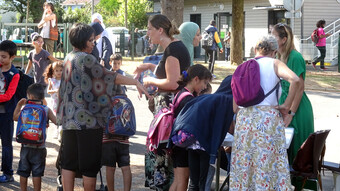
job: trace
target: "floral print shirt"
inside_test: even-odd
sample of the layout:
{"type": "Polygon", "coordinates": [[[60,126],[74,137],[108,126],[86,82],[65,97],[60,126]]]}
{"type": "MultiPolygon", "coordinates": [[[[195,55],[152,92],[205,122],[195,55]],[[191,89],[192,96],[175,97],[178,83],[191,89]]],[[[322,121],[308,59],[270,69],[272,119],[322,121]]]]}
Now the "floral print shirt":
{"type": "Polygon", "coordinates": [[[62,125],[63,130],[79,130],[104,128],[108,121],[108,117],[110,114],[110,104],[112,95],[115,95],[115,84],[114,84],[117,74],[106,69],[98,63],[92,55],[83,52],[71,51],[64,60],[64,67],[59,92],[59,101],[57,113],[57,117],[58,123],[62,125]]]}

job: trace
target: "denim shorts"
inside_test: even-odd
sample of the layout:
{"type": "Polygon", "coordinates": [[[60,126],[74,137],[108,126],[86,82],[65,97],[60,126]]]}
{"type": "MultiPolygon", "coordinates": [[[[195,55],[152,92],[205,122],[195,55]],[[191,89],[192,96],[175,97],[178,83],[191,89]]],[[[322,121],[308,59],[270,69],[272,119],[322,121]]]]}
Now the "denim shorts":
{"type": "Polygon", "coordinates": [[[118,168],[119,167],[129,166],[130,164],[129,148],[129,144],[123,144],[116,141],[112,141],[112,142],[103,143],[102,148],[102,164],[103,166],[116,167],[116,163],[118,164],[118,168]]]}
{"type": "Polygon", "coordinates": [[[29,177],[31,172],[32,172],[32,177],[40,177],[44,176],[45,165],[46,161],[46,155],[47,153],[46,148],[34,148],[21,146],[20,157],[20,159],[17,174],[18,174],[23,177],[29,177]]]}

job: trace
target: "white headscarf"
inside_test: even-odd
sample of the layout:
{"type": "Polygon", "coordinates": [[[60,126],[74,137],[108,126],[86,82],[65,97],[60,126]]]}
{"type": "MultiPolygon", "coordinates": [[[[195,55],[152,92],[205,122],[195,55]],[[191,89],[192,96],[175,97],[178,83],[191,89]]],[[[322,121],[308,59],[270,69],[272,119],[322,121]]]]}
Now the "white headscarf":
{"type": "MultiPolygon", "coordinates": [[[[112,46],[113,53],[115,53],[115,41],[112,34],[109,34],[107,30],[104,28],[106,28],[104,23],[103,20],[102,16],[98,13],[94,13],[91,17],[91,22],[94,22],[97,18],[100,22],[100,23],[104,30],[101,35],[101,37],[105,36],[106,37],[109,39],[112,46]]],[[[102,38],[100,38],[96,41],[97,43],[97,45],[96,46],[99,52],[99,55],[101,58],[102,54],[102,38]]]]}

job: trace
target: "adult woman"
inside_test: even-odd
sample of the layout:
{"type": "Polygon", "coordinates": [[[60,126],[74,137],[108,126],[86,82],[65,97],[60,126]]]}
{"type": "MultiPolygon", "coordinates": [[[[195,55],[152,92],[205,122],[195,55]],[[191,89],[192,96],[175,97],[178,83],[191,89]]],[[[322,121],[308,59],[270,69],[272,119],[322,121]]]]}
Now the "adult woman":
{"type": "MultiPolygon", "coordinates": [[[[291,118],[291,122],[289,126],[294,128],[294,136],[290,147],[288,151],[289,161],[291,165],[296,155],[298,150],[302,144],[314,130],[314,121],[312,105],[304,91],[304,83],[306,72],[306,68],[304,59],[300,53],[295,50],[292,30],[289,26],[282,24],[278,24],[273,27],[272,34],[277,38],[279,46],[278,53],[278,57],[282,62],[286,63],[289,68],[298,76],[301,85],[296,95],[295,100],[290,108],[290,113],[287,117],[291,118]]],[[[284,80],[281,82],[282,88],[282,95],[280,99],[280,103],[284,103],[289,93],[290,83],[284,80]]]]}
{"type": "MultiPolygon", "coordinates": [[[[268,36],[260,39],[255,48],[255,51],[260,68],[260,83],[265,93],[269,92],[280,81],[279,77],[291,82],[290,90],[286,100],[282,105],[278,106],[278,97],[274,92],[268,96],[260,103],[256,105],[248,107],[240,108],[237,115],[232,152],[230,179],[230,190],[293,190],[290,181],[290,174],[286,151],[284,147],[285,143],[284,127],[289,124],[291,118],[287,118],[287,113],[293,102],[295,102],[297,89],[299,88],[299,78],[282,62],[274,58],[278,45],[274,36],[268,36]],[[277,108],[272,107],[277,105],[277,108]]],[[[236,107],[233,108],[236,112],[236,107]]]]}
{"type": "Polygon", "coordinates": [[[101,37],[96,40],[96,46],[98,50],[99,53],[100,63],[102,65],[106,67],[104,68],[111,69],[111,67],[109,63],[110,59],[110,57],[114,52],[115,54],[115,41],[112,35],[105,29],[105,25],[104,25],[102,16],[98,13],[96,13],[91,16],[91,23],[96,22],[100,24],[104,30],[102,32],[100,36],[101,37]]]}
{"type": "MultiPolygon", "coordinates": [[[[163,15],[155,15],[148,20],[148,27],[147,36],[149,36],[152,44],[159,44],[164,50],[164,54],[157,67],[151,63],[145,63],[137,67],[134,73],[139,77],[140,73],[150,68],[155,74],[157,78],[148,77],[143,79],[144,85],[146,87],[151,85],[159,87],[154,99],[149,100],[150,110],[156,114],[160,108],[168,106],[175,93],[181,88],[177,83],[180,78],[181,73],[187,69],[190,65],[190,58],[188,50],[182,42],[174,38],[173,35],[179,34],[179,32],[175,25],[171,23],[167,17],[163,15]]],[[[164,190],[168,190],[171,184],[172,174],[172,164],[165,164],[165,161],[172,161],[162,149],[166,148],[164,144],[159,147],[159,151],[156,156],[151,152],[145,157],[150,157],[150,160],[154,160],[156,164],[151,167],[146,164],[146,184],[150,187],[157,187],[164,190]],[[157,185],[154,180],[155,170],[165,171],[166,177],[164,181],[157,185]],[[165,160],[156,160],[156,158],[168,158],[165,160]],[[157,169],[153,167],[157,165],[157,169]]]]}
{"type": "Polygon", "coordinates": [[[190,65],[193,65],[194,53],[194,47],[200,46],[199,45],[200,41],[202,37],[200,31],[199,27],[196,23],[190,22],[183,22],[179,28],[180,34],[177,36],[179,40],[181,40],[184,44],[189,52],[190,56],[190,65]]]}
{"type": "Polygon", "coordinates": [[[114,88],[115,84],[125,84],[136,85],[139,90],[145,92],[143,86],[135,80],[107,70],[103,66],[99,65],[96,59],[90,54],[94,46],[94,31],[90,26],[83,24],[75,24],[70,31],[69,36],[70,42],[74,49],[67,56],[64,61],[64,67],[59,92],[59,101],[57,115],[63,128],[61,161],[63,188],[66,191],[72,191],[74,187],[75,170],[79,170],[83,177],[84,186],[84,190],[92,191],[95,190],[96,176],[100,168],[101,160],[103,129],[107,123],[107,119],[110,109],[110,97],[114,95],[116,91],[114,88]]]}
{"type": "Polygon", "coordinates": [[[316,68],[316,63],[319,62],[320,62],[320,67],[322,70],[326,70],[327,68],[324,67],[324,59],[326,55],[326,37],[330,36],[331,35],[330,33],[326,34],[325,33],[323,28],[324,28],[326,23],[325,20],[319,20],[316,24],[317,29],[318,27],[317,34],[319,38],[318,43],[316,43],[316,46],[320,52],[321,55],[313,62],[312,63],[312,64],[315,70],[316,68]]]}
{"type": "Polygon", "coordinates": [[[50,38],[50,33],[51,27],[55,27],[56,23],[57,25],[56,19],[57,19],[55,14],[53,13],[54,11],[54,5],[50,2],[45,2],[43,6],[44,10],[41,21],[39,22],[38,27],[38,28],[42,28],[41,33],[42,38],[43,36],[44,44],[43,49],[47,50],[50,54],[51,55],[53,56],[54,42],[55,41],[50,38]]]}

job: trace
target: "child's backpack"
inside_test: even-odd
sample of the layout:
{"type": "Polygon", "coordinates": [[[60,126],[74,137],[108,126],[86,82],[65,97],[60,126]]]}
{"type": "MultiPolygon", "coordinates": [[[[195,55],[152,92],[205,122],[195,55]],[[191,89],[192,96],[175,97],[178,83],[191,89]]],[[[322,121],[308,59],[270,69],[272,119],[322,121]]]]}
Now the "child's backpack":
{"type": "Polygon", "coordinates": [[[186,92],[182,92],[178,97],[178,92],[176,95],[172,103],[171,105],[170,103],[170,108],[166,107],[161,108],[155,116],[150,125],[149,130],[147,134],[147,148],[151,151],[155,151],[158,147],[160,143],[164,143],[168,142],[171,132],[173,124],[175,119],[174,114],[175,109],[176,109],[181,101],[187,96],[193,95],[189,92],[185,91],[186,92]]]}
{"type": "MultiPolygon", "coordinates": [[[[159,61],[162,59],[163,55],[164,54],[156,54],[154,55],[145,57],[145,60],[144,58],[143,63],[151,63],[157,65],[158,65],[159,61]]],[[[147,77],[156,77],[152,70],[147,70],[143,72],[142,72],[138,80],[139,80],[142,85],[143,83],[143,79],[147,77]]],[[[148,85],[147,90],[150,95],[154,94],[157,90],[157,86],[149,86],[148,85]]]]}
{"type": "Polygon", "coordinates": [[[311,38],[314,43],[317,44],[319,40],[318,32],[318,28],[314,30],[311,35],[311,38]]]}
{"type": "Polygon", "coordinates": [[[202,37],[201,42],[202,48],[206,49],[210,49],[213,45],[214,39],[214,34],[211,32],[209,33],[205,31],[202,33],[202,37]]]}
{"type": "Polygon", "coordinates": [[[196,141],[196,139],[193,134],[190,133],[185,131],[186,130],[179,130],[175,135],[171,137],[171,140],[173,143],[175,145],[182,148],[185,148],[195,143],[196,141]]]}
{"type": "Polygon", "coordinates": [[[28,86],[29,86],[34,83],[34,79],[31,77],[25,74],[22,70],[18,69],[20,77],[15,95],[18,101],[23,98],[26,98],[27,94],[27,90],[28,86]]]}
{"type": "Polygon", "coordinates": [[[251,59],[238,66],[234,73],[232,77],[231,85],[233,97],[237,105],[244,107],[252,106],[260,103],[269,95],[270,95],[275,89],[278,97],[278,90],[280,86],[280,82],[278,82],[274,88],[265,95],[261,86],[260,81],[260,70],[259,65],[256,59],[251,59]]]}
{"type": "Polygon", "coordinates": [[[109,117],[109,122],[107,126],[106,127],[106,133],[109,134],[119,135],[126,136],[133,136],[136,132],[136,126],[135,111],[132,103],[130,99],[125,95],[117,95],[112,98],[112,107],[111,114],[109,117]]]}
{"type": "Polygon", "coordinates": [[[40,145],[44,143],[45,143],[46,135],[47,114],[45,109],[41,101],[41,104],[37,104],[29,100],[28,99],[27,103],[22,110],[19,117],[17,125],[16,136],[16,140],[18,143],[27,144],[40,145]]]}

